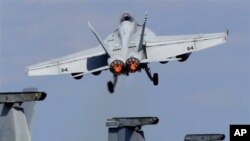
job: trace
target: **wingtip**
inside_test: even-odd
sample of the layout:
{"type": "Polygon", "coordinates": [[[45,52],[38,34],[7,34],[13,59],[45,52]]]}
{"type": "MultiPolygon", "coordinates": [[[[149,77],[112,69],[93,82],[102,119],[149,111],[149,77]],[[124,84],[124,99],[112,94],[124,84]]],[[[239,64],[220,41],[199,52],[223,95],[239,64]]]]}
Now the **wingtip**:
{"type": "Polygon", "coordinates": [[[30,73],[30,67],[28,65],[25,69],[25,71],[27,74],[27,76],[31,76],[30,73]]]}
{"type": "Polygon", "coordinates": [[[147,10],[145,13],[145,22],[146,22],[148,14],[147,10]]]}
{"type": "Polygon", "coordinates": [[[29,70],[29,66],[26,66],[25,71],[28,72],[29,70]]]}
{"type": "Polygon", "coordinates": [[[229,29],[226,30],[226,34],[228,37],[229,33],[229,29]]]}
{"type": "Polygon", "coordinates": [[[225,37],[224,37],[225,39],[226,41],[229,34],[229,30],[227,29],[225,33],[225,37]]]}

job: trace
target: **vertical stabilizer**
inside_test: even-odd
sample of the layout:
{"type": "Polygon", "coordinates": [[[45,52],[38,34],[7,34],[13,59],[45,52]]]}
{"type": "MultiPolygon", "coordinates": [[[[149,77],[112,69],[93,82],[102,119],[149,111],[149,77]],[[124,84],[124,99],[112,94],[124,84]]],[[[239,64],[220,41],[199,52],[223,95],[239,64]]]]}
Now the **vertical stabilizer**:
{"type": "Polygon", "coordinates": [[[146,11],[144,22],[142,26],[142,28],[141,35],[139,43],[139,47],[138,51],[144,50],[143,51],[145,55],[145,58],[147,58],[146,49],[144,45],[144,38],[145,30],[147,19],[147,13],[146,11]]]}
{"type": "Polygon", "coordinates": [[[96,32],[94,28],[90,23],[89,21],[88,24],[88,25],[90,29],[97,39],[100,44],[103,48],[108,56],[112,55],[111,54],[111,51],[109,49],[107,45],[101,38],[97,32],[96,32]]]}

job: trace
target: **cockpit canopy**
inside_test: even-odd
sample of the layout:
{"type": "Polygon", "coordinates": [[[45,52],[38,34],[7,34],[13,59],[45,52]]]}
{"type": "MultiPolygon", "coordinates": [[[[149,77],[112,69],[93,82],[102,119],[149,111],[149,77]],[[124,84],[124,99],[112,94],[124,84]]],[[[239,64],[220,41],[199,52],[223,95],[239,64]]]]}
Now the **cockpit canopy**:
{"type": "Polygon", "coordinates": [[[125,22],[123,21],[127,21],[131,22],[135,19],[128,13],[124,13],[121,18],[120,23],[125,22]]]}

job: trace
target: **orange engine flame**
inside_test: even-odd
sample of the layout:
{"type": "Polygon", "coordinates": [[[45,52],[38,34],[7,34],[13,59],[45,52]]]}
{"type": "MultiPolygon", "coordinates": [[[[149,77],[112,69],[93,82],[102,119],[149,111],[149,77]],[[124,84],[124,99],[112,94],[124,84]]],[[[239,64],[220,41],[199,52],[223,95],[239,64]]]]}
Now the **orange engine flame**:
{"type": "Polygon", "coordinates": [[[139,60],[135,58],[131,58],[127,60],[127,65],[129,72],[133,73],[137,71],[139,67],[139,60]]]}
{"type": "Polygon", "coordinates": [[[122,67],[124,67],[120,64],[116,64],[112,66],[114,67],[112,68],[116,74],[120,74],[122,71],[122,67]]]}
{"type": "Polygon", "coordinates": [[[111,68],[116,75],[118,75],[122,73],[124,67],[124,63],[123,62],[119,60],[116,60],[111,63],[111,68]]]}

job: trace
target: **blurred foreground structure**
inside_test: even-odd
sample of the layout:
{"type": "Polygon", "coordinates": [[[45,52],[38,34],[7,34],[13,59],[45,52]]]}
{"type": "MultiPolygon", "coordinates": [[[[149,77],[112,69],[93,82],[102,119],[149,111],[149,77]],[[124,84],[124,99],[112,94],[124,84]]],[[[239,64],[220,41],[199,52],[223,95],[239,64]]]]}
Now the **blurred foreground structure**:
{"type": "MultiPolygon", "coordinates": [[[[108,130],[108,141],[145,141],[145,138],[143,130],[140,128],[145,125],[153,125],[158,124],[159,120],[157,117],[123,117],[121,118],[116,118],[108,119],[106,123],[106,125],[109,129],[108,130]]],[[[226,139],[224,134],[189,134],[185,136],[184,141],[218,141],[226,139]]]]}
{"type": "MultiPolygon", "coordinates": [[[[23,92],[4,92],[0,93],[0,107],[1,111],[0,116],[0,141],[31,141],[31,127],[32,119],[34,111],[35,102],[44,100],[46,98],[47,94],[43,92],[39,92],[34,88],[23,89],[23,92]]],[[[159,120],[157,117],[120,117],[118,118],[107,119],[106,125],[108,128],[108,141],[145,141],[145,136],[141,126],[150,125],[154,125],[158,124],[159,120]]],[[[189,134],[185,136],[184,141],[219,141],[225,139],[225,134],[189,134]]]]}
{"type": "Polygon", "coordinates": [[[142,126],[147,125],[153,125],[158,123],[159,119],[156,117],[130,117],[128,118],[116,118],[108,119],[106,123],[106,126],[109,128],[108,133],[108,141],[145,141],[144,133],[141,128],[142,126]]]}
{"type": "Polygon", "coordinates": [[[35,101],[40,101],[45,99],[46,97],[46,93],[42,92],[38,92],[36,88],[28,88],[23,90],[23,92],[6,92],[0,93],[0,107],[1,111],[0,116],[0,141],[31,141],[31,127],[32,119],[34,111],[35,101]]]}

